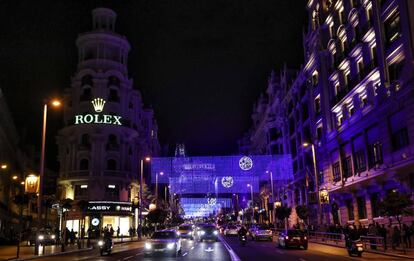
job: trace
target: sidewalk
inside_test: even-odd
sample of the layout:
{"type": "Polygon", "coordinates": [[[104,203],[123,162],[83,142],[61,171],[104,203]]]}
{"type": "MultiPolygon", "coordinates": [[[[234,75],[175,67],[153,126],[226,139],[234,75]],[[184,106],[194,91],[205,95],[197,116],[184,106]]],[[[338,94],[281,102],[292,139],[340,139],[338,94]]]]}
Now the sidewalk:
{"type": "MultiPolygon", "coordinates": [[[[41,254],[35,256],[34,253],[35,247],[33,246],[22,245],[20,248],[20,254],[18,260],[26,260],[44,256],[62,255],[77,252],[87,251],[93,249],[92,246],[94,244],[96,244],[96,240],[91,241],[91,245],[88,249],[86,246],[86,239],[85,239],[83,248],[79,249],[77,244],[67,245],[64,252],[61,251],[61,245],[50,245],[40,249],[41,254]]],[[[0,246],[0,261],[5,260],[16,260],[17,246],[0,246]]],[[[137,237],[131,238],[127,238],[114,238],[113,240],[114,244],[118,244],[132,242],[137,242],[139,241],[137,237]]]]}
{"type": "MultiPolygon", "coordinates": [[[[365,252],[366,252],[384,255],[397,257],[401,258],[414,259],[414,248],[406,249],[406,253],[404,254],[403,250],[401,247],[395,250],[393,250],[389,248],[385,251],[382,249],[375,250],[371,248],[369,244],[364,245],[365,252]]],[[[345,242],[341,241],[334,241],[325,239],[325,240],[320,239],[316,240],[314,239],[309,239],[309,242],[326,245],[343,248],[345,248],[345,242]]]]}

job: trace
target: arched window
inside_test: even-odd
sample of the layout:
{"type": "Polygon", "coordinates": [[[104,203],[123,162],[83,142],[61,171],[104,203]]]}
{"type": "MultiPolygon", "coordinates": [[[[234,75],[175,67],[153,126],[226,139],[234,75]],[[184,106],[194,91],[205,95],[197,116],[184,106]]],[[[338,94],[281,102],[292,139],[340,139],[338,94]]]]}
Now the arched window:
{"type": "Polygon", "coordinates": [[[115,76],[110,76],[108,79],[108,86],[115,86],[120,87],[120,80],[115,76]]]}
{"type": "Polygon", "coordinates": [[[113,87],[112,86],[109,90],[108,100],[112,102],[119,102],[118,89],[113,87]]]}
{"type": "Polygon", "coordinates": [[[117,144],[117,136],[114,134],[110,134],[108,137],[108,143],[113,144],[117,144]]]}
{"type": "Polygon", "coordinates": [[[89,134],[83,134],[81,137],[81,145],[85,146],[89,146],[90,144],[90,138],[89,134]]]}
{"type": "Polygon", "coordinates": [[[112,159],[108,159],[110,160],[107,160],[107,170],[116,170],[117,166],[117,164],[116,160],[112,159]]]}
{"type": "Polygon", "coordinates": [[[80,101],[90,101],[92,98],[92,92],[91,87],[86,85],[82,89],[82,93],[80,97],[80,101]]]}
{"type": "Polygon", "coordinates": [[[81,82],[81,86],[84,87],[85,85],[89,86],[93,86],[93,82],[92,78],[93,79],[91,75],[86,75],[82,77],[81,82]]]}
{"type": "Polygon", "coordinates": [[[80,170],[89,170],[89,160],[87,159],[81,159],[79,167],[80,170]]]}

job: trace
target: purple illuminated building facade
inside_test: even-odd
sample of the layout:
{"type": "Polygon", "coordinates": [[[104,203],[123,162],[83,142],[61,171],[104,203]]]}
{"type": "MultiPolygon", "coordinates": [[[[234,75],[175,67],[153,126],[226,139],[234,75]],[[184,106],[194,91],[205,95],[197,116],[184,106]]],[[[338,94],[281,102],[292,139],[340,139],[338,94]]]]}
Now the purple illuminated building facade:
{"type": "MultiPolygon", "coordinates": [[[[285,67],[279,74],[273,72],[270,77],[266,95],[259,99],[252,116],[254,125],[239,142],[240,152],[258,154],[273,154],[288,153],[292,154],[293,181],[285,187],[285,204],[293,208],[290,224],[298,223],[298,218],[294,210],[295,206],[305,204],[311,207],[311,222],[315,224],[352,223],[365,225],[373,222],[388,223],[388,218],[382,217],[377,205],[391,190],[410,195],[414,189],[414,32],[414,2],[409,0],[308,0],[307,7],[309,18],[309,25],[304,37],[304,52],[305,62],[298,72],[293,72],[285,67]],[[312,154],[312,144],[315,149],[315,158],[312,154]],[[314,170],[314,157],[316,165],[314,170]]],[[[414,217],[404,217],[405,222],[411,221],[414,217]]]]}
{"type": "MultiPolygon", "coordinates": [[[[79,200],[89,200],[85,230],[90,226],[97,229],[106,226],[112,226],[115,231],[119,225],[122,234],[127,235],[130,226],[136,225],[131,206],[131,199],[138,195],[137,175],[140,171],[139,159],[147,155],[158,155],[160,148],[157,136],[157,126],[152,109],[144,109],[141,95],[139,91],[133,88],[133,81],[128,77],[127,62],[130,45],[125,37],[115,32],[116,13],[109,9],[103,8],[97,8],[92,11],[93,19],[93,30],[79,35],[76,41],[79,53],[79,59],[76,73],[71,79],[71,87],[66,90],[65,98],[64,119],[65,127],[59,131],[57,139],[59,148],[60,176],[58,181],[61,199],[69,198],[75,200],[74,207],[79,200]]],[[[69,212],[69,219],[66,226],[70,229],[79,230],[79,210],[69,212]]]]}

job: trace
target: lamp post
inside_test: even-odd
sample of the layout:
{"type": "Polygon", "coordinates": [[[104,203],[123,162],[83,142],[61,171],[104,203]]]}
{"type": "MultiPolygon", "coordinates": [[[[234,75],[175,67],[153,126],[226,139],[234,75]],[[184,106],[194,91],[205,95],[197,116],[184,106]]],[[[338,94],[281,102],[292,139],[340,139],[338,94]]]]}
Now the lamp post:
{"type": "MultiPolygon", "coordinates": [[[[50,104],[52,108],[53,107],[57,108],[61,106],[62,105],[60,101],[56,99],[52,99],[54,100],[47,100],[44,102],[43,111],[43,121],[42,130],[41,153],[40,163],[39,178],[39,182],[38,203],[37,201],[38,209],[38,233],[41,227],[42,213],[42,207],[43,185],[44,172],[45,158],[45,152],[46,134],[47,118],[48,104],[50,104]]],[[[37,235],[36,237],[36,241],[35,254],[38,254],[38,245],[37,235]]]]}
{"type": "Polygon", "coordinates": [[[253,224],[254,216],[254,211],[253,204],[254,206],[253,201],[254,203],[253,198],[253,188],[251,184],[247,184],[247,187],[250,187],[251,199],[252,203],[251,201],[251,208],[252,212],[251,219],[251,224],[253,224]]]}
{"type": "MultiPolygon", "coordinates": [[[[156,197],[156,201],[158,201],[158,173],[156,173],[156,186],[155,191],[156,197]]],[[[159,175],[162,176],[164,175],[164,172],[160,172],[159,175]]]]}
{"type": "Polygon", "coordinates": [[[315,185],[316,195],[318,203],[318,222],[321,226],[322,222],[322,213],[321,202],[319,194],[319,182],[318,178],[317,169],[316,158],[315,147],[313,143],[309,143],[305,142],[304,144],[303,142],[303,147],[311,147],[313,162],[314,175],[315,185]]]}
{"type": "Polygon", "coordinates": [[[140,198],[139,205],[139,218],[138,233],[138,237],[141,241],[142,237],[142,219],[143,193],[143,180],[144,180],[143,176],[143,172],[144,160],[147,162],[148,162],[152,159],[149,157],[145,157],[145,159],[141,159],[140,162],[140,183],[139,200],[140,198]]]}
{"type": "Polygon", "coordinates": [[[170,185],[166,186],[165,186],[164,190],[165,196],[164,194],[165,198],[165,202],[167,205],[167,198],[168,200],[167,193],[167,189],[171,188],[170,187],[170,185]]]}
{"type": "MultiPolygon", "coordinates": [[[[270,174],[271,186],[271,193],[272,203],[273,205],[275,201],[274,200],[274,190],[273,179],[273,175],[272,171],[267,171],[265,172],[270,174]]],[[[276,227],[275,216],[275,211],[273,207],[272,209],[272,222],[273,222],[275,227],[276,227]]]]}

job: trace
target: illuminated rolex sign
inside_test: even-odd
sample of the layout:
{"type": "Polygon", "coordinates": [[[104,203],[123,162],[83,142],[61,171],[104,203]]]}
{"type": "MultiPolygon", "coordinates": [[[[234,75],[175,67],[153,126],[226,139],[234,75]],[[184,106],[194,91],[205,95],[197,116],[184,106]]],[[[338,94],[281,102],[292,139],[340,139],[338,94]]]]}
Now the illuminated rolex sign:
{"type": "Polygon", "coordinates": [[[97,114],[75,115],[75,125],[84,124],[107,124],[118,125],[122,125],[121,120],[121,116],[109,115],[103,114],[99,114],[103,111],[106,101],[101,98],[96,98],[91,101],[91,102],[96,113],[97,114]]]}

